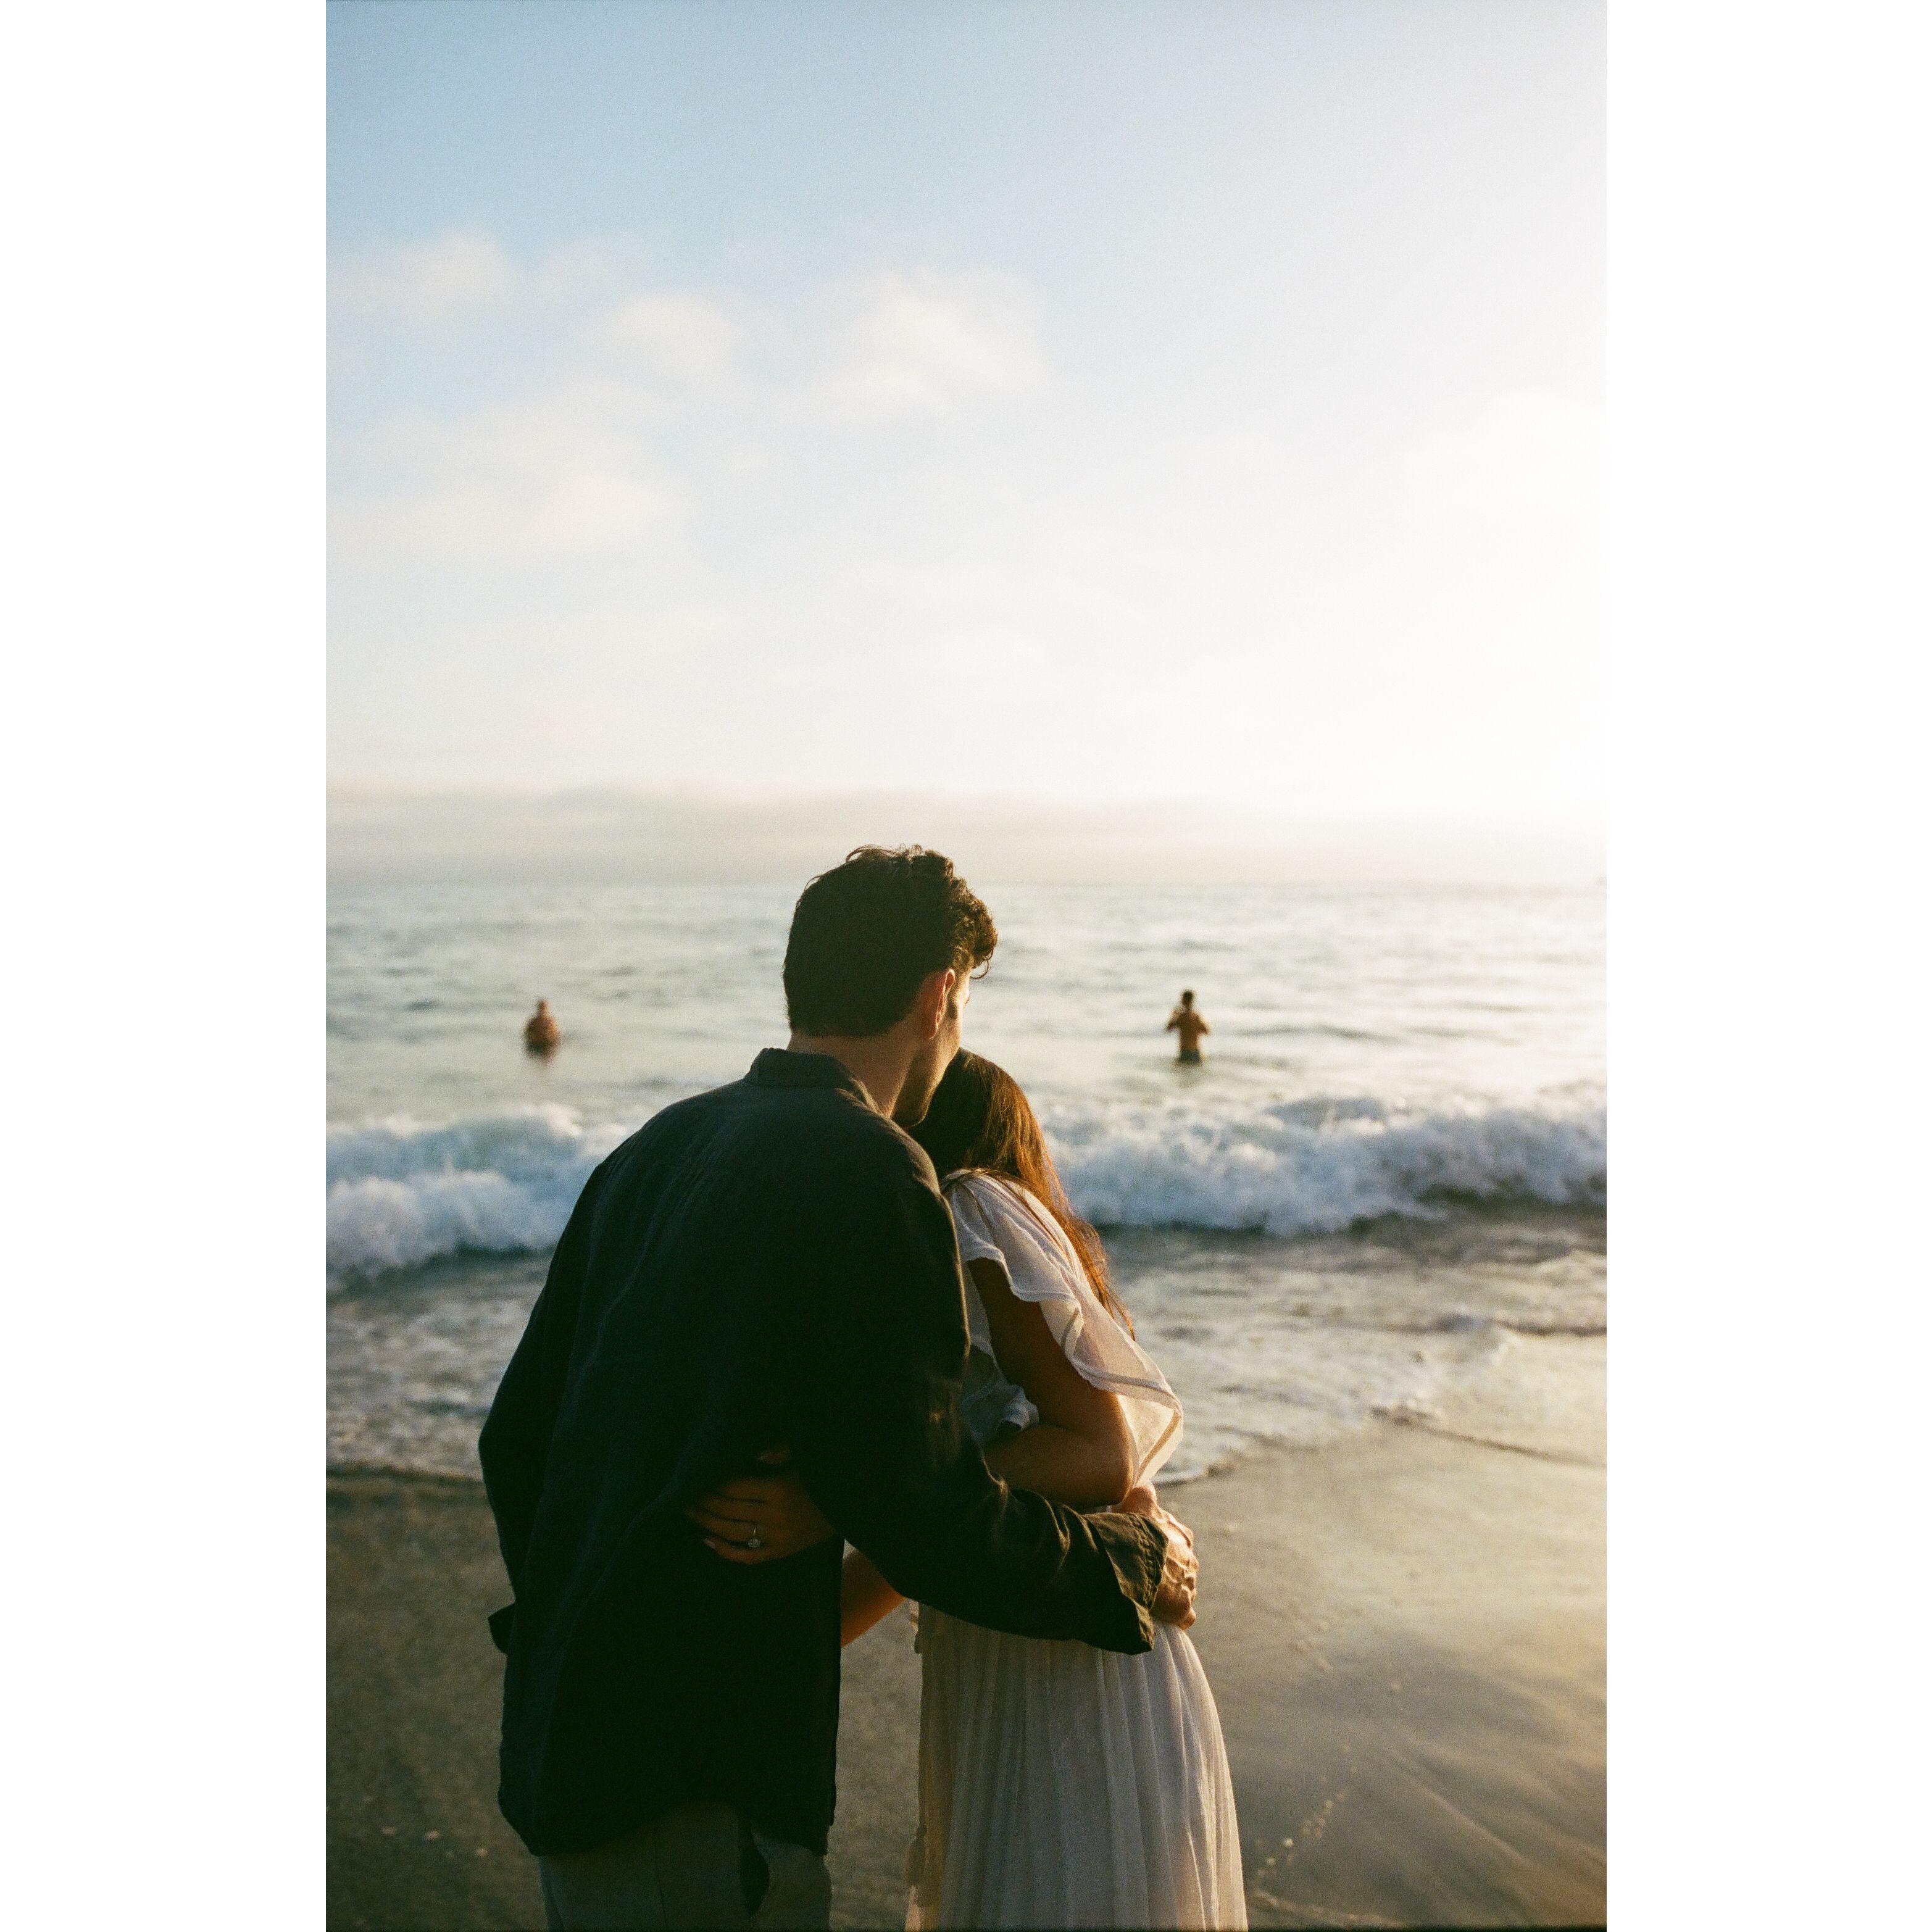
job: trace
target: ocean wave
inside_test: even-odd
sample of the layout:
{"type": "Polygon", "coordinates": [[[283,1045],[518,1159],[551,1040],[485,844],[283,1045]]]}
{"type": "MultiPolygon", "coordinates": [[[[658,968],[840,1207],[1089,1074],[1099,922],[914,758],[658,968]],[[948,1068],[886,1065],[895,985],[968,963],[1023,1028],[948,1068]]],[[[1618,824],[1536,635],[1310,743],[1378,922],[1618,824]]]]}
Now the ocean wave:
{"type": "Polygon", "coordinates": [[[1605,1119],[1601,1104],[1472,1107],[1451,1111],[1410,1111],[1360,1098],[1326,1106],[1304,1101],[1220,1114],[1179,1106],[1050,1109],[1046,1120],[1070,1195],[1084,1214],[1103,1227],[1174,1226],[1292,1235],[1330,1234],[1378,1216],[1430,1212],[1453,1199],[1600,1206],[1606,1190],[1605,1119]]]}
{"type": "Polygon", "coordinates": [[[544,1250],[554,1244],[590,1172],[636,1124],[584,1124],[570,1108],[550,1105],[510,1109],[434,1126],[400,1118],[328,1132],[326,1260],[332,1276],[370,1274],[415,1265],[465,1250],[499,1252],[544,1250]]]}
{"type": "MultiPolygon", "coordinates": [[[[1070,1195],[1079,1210],[1102,1226],[1182,1226],[1291,1235],[1333,1233],[1377,1216],[1432,1212],[1454,1199],[1600,1205],[1604,1198],[1605,1126],[1601,1106],[1498,1107],[1412,1112],[1359,1096],[1216,1112],[1187,1106],[1049,1107],[1045,1121],[1070,1195]]],[[[331,1130],[328,1142],[328,1263],[332,1276],[364,1274],[410,1267],[461,1251],[541,1252],[554,1245],[591,1170],[638,1122],[585,1124],[568,1108],[546,1106],[508,1109],[436,1126],[400,1119],[331,1130]]]]}

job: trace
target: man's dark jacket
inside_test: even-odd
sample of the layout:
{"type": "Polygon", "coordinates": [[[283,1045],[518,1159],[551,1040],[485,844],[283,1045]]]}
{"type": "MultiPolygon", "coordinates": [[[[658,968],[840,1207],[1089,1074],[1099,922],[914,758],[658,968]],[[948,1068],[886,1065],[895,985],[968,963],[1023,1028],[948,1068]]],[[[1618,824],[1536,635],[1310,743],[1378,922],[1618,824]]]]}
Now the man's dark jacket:
{"type": "Polygon", "coordinates": [[[1148,1650],[1166,1541],[1152,1523],[1120,1514],[1084,1516],[992,1478],[961,1420],[958,1395],[968,1346],[953,1228],[928,1160],[836,1060],[770,1050],[742,1081],[666,1108],[611,1154],[586,1183],[482,1434],[482,1463],[516,1601],[491,1624],[507,1655],[500,1802],[509,1822],[539,1854],[590,1847],[682,1802],[726,1801],[763,1831],[823,1853],[832,1814],[839,1673],[840,1540],[759,1567],[728,1564],[706,1548],[684,1508],[783,1442],[817,1504],[904,1595],[991,1628],[1133,1654],[1148,1650]]]}

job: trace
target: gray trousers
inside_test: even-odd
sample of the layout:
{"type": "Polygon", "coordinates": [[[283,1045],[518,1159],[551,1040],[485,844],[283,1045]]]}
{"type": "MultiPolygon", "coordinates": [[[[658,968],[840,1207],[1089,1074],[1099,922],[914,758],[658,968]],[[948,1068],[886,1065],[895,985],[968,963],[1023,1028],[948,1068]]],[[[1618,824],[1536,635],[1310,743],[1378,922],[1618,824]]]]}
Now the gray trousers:
{"type": "Polygon", "coordinates": [[[679,1807],[633,1831],[587,1851],[548,1856],[538,1861],[549,1932],[645,1932],[645,1928],[824,1928],[829,1925],[831,1883],[823,1859],[802,1847],[756,1833],[728,1804],[713,1803],[679,1807]]]}

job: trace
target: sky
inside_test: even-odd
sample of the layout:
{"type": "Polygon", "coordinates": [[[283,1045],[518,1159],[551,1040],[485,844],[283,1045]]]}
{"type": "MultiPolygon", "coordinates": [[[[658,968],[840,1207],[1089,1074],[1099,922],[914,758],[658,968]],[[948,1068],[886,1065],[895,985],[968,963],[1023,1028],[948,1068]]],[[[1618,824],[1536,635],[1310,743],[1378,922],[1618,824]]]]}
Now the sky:
{"type": "Polygon", "coordinates": [[[1021,875],[1207,865],[1216,876],[1567,876],[1599,870],[1604,21],[1594,0],[551,0],[542,5],[333,0],[330,34],[331,767],[340,854],[486,869],[492,853],[571,852],[592,867],[661,867],[700,819],[722,873],[754,874],[799,824],[918,837],[922,821],[999,829],[1021,875]]]}

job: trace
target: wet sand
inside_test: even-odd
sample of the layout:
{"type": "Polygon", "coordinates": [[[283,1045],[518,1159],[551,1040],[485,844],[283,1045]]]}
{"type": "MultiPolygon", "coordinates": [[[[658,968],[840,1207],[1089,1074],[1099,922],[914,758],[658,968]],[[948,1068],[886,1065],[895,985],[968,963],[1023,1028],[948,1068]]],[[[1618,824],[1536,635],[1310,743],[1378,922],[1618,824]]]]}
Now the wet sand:
{"type": "MultiPolygon", "coordinates": [[[[1328,1449],[1264,1454],[1170,1496],[1196,1530],[1204,1584],[1196,1638],[1219,1699],[1237,1784],[1252,1922],[1284,1928],[1596,1924],[1604,1919],[1602,1340],[1520,1338],[1480,1400],[1442,1403],[1426,1424],[1387,1420],[1328,1449]]],[[[506,1595],[487,1507],[476,1485],[385,1475],[337,1475],[330,1480],[329,1925],[400,1932],[541,1927],[533,1864],[494,1810],[494,1757],[500,1666],[482,1620],[506,1595]]],[[[832,1841],[836,1925],[884,1927],[903,1923],[900,1864],[913,1822],[918,1676],[905,1619],[898,1615],[847,1654],[838,1822],[832,1841]]]]}

